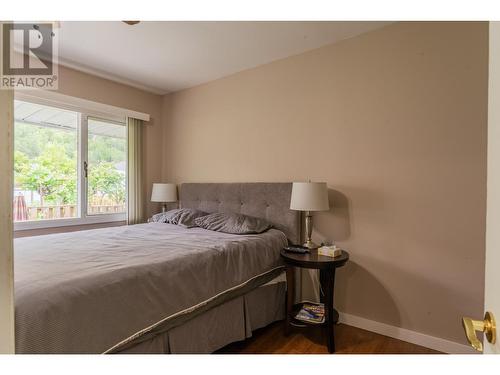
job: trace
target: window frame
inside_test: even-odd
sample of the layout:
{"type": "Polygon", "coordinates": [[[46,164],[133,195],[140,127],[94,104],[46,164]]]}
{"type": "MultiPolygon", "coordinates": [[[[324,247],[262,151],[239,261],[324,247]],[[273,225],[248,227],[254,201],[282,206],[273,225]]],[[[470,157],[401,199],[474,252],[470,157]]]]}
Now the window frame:
{"type": "MultiPolygon", "coordinates": [[[[79,157],[80,155],[82,160],[78,164],[79,169],[78,174],[83,183],[78,185],[79,190],[78,192],[80,217],[84,217],[87,219],[98,217],[110,218],[111,221],[106,220],[105,222],[122,221],[127,219],[127,207],[125,212],[109,214],[104,213],[94,214],[88,214],[88,176],[86,176],[83,167],[86,162],[88,167],[90,165],[88,155],[88,140],[89,136],[88,129],[88,122],[89,118],[100,121],[112,124],[123,126],[127,129],[127,123],[101,116],[90,115],[87,113],[80,113],[79,124],[79,132],[82,132],[78,136],[79,157]]],[[[128,133],[126,130],[126,144],[125,159],[126,163],[125,186],[125,206],[128,207],[128,133]]]]}
{"type": "MultiPolygon", "coordinates": [[[[14,231],[75,226],[92,224],[111,223],[119,222],[127,220],[127,212],[119,213],[93,215],[89,215],[87,211],[88,202],[87,197],[88,182],[84,172],[83,163],[88,161],[88,117],[95,118],[110,122],[123,124],[126,128],[128,118],[126,110],[115,107],[100,104],[81,99],[59,95],[61,97],[70,98],[67,100],[55,100],[51,98],[46,98],[38,93],[38,95],[32,95],[20,93],[15,93],[15,100],[18,100],[76,112],[78,113],[77,137],[77,203],[78,207],[77,212],[78,217],[72,218],[67,218],[14,222],[14,231]],[[101,111],[107,107],[109,107],[110,111],[101,111]],[[93,106],[89,106],[88,103],[93,103],[93,106]]],[[[126,189],[126,206],[128,202],[128,189],[126,189]]],[[[128,169],[128,151],[126,154],[126,164],[128,169]]],[[[128,186],[128,172],[126,179],[128,186]]]]}

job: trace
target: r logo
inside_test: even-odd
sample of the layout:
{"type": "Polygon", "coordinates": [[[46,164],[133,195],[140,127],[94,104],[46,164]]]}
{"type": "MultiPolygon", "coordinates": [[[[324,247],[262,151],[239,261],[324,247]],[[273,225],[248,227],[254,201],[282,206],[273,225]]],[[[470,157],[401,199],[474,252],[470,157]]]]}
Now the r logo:
{"type": "Polygon", "coordinates": [[[3,23],[3,48],[2,75],[18,76],[27,75],[40,75],[47,76],[53,74],[53,27],[51,23],[41,23],[37,24],[27,23],[3,23]]]}

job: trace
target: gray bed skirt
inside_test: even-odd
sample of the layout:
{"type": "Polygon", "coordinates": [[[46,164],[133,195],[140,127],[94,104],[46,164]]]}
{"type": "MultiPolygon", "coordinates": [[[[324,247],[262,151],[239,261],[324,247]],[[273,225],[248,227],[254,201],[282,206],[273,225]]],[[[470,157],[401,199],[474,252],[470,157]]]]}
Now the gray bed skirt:
{"type": "Polygon", "coordinates": [[[285,315],[286,282],[277,282],[262,286],[213,308],[179,326],[119,352],[121,354],[184,354],[189,353],[194,354],[211,353],[233,342],[244,340],[252,336],[252,331],[264,327],[273,322],[284,319],[285,315]]]}

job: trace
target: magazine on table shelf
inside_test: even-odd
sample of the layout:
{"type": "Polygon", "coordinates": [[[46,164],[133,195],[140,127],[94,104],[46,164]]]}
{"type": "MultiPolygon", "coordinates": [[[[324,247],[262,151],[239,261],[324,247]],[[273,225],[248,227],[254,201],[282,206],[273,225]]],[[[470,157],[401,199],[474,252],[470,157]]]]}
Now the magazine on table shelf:
{"type": "Polygon", "coordinates": [[[295,319],[308,323],[321,324],[325,322],[325,317],[324,304],[320,303],[315,303],[308,301],[304,301],[301,308],[297,314],[295,315],[295,319]]]}

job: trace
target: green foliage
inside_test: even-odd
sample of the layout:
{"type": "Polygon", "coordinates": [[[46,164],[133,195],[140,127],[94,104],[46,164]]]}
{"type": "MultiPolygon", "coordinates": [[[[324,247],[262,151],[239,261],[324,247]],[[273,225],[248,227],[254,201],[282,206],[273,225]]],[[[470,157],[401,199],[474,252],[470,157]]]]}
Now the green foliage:
{"type": "MultiPolygon", "coordinates": [[[[29,164],[29,159],[23,152],[16,150],[15,149],[14,156],[14,173],[15,177],[24,173],[29,169],[30,163],[29,164]]],[[[17,185],[19,181],[15,180],[15,184],[17,185]]]]}
{"type": "MultiPolygon", "coordinates": [[[[15,123],[15,148],[14,161],[15,183],[16,187],[25,190],[36,191],[41,197],[41,206],[45,203],[56,205],[77,203],[77,138],[76,131],[63,130],[22,123],[15,123]]],[[[124,161],[126,143],[124,139],[120,139],[95,135],[90,135],[89,140],[89,162],[90,162],[88,187],[91,198],[97,198],[102,205],[103,200],[120,204],[125,201],[125,175],[116,169],[115,164],[124,161]]]]}
{"type": "MultiPolygon", "coordinates": [[[[37,191],[40,195],[42,200],[41,204],[45,203],[58,204],[76,204],[77,199],[76,178],[76,160],[69,158],[63,149],[58,146],[53,144],[49,144],[36,159],[23,165],[15,166],[15,170],[20,170],[16,175],[16,181],[23,189],[28,190],[37,191]]],[[[19,159],[25,162],[27,157],[19,155],[22,153],[16,150],[18,154],[19,159]]]]}
{"type": "Polygon", "coordinates": [[[116,170],[115,166],[109,162],[100,162],[89,168],[89,174],[88,187],[90,195],[100,199],[100,204],[102,204],[105,197],[107,197],[116,203],[124,202],[125,198],[125,175],[116,170]]]}
{"type": "Polygon", "coordinates": [[[126,143],[123,139],[100,136],[101,135],[90,135],[88,143],[88,157],[90,162],[98,162],[96,161],[115,163],[123,161],[126,150],[126,143]]]}
{"type": "Polygon", "coordinates": [[[21,152],[31,159],[38,157],[48,144],[57,145],[63,149],[68,158],[76,158],[77,152],[77,135],[76,131],[64,130],[53,128],[38,126],[26,123],[16,122],[15,127],[15,150],[21,152]]]}

